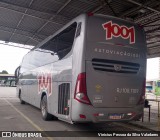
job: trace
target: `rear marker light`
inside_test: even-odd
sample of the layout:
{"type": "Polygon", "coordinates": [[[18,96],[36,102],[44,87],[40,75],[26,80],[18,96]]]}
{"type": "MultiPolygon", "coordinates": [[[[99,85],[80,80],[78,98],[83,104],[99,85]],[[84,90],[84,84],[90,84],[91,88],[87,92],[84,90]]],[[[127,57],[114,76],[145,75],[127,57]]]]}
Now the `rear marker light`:
{"type": "Polygon", "coordinates": [[[132,112],[128,113],[127,112],[127,116],[135,116],[136,113],[132,112]]]}
{"type": "Polygon", "coordinates": [[[93,16],[95,14],[91,12],[90,13],[89,11],[88,16],[93,16]]]}
{"type": "Polygon", "coordinates": [[[81,118],[86,119],[86,116],[82,114],[79,114],[80,119],[81,118]]]}
{"type": "Polygon", "coordinates": [[[63,109],[66,111],[69,109],[67,107],[63,109]]]}
{"type": "Polygon", "coordinates": [[[127,113],[128,116],[131,116],[133,114],[131,113],[127,113]]]}
{"type": "Polygon", "coordinates": [[[92,115],[96,117],[99,116],[101,117],[105,115],[102,113],[97,113],[92,115]]]}

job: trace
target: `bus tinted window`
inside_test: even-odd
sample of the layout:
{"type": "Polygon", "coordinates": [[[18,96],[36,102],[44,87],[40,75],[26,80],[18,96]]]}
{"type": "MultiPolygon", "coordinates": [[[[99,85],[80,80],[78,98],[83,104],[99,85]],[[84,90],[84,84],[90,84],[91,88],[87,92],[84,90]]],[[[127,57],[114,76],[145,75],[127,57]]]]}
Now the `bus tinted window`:
{"type": "Polygon", "coordinates": [[[37,58],[41,59],[39,61],[41,62],[41,66],[47,64],[60,60],[59,59],[57,55],[57,39],[56,37],[50,40],[50,41],[46,43],[42,46],[40,48],[36,49],[37,54],[40,53],[41,55],[42,56],[37,58]]]}
{"type": "Polygon", "coordinates": [[[28,53],[24,58],[22,62],[21,69],[20,68],[20,73],[23,73],[24,72],[32,69],[32,67],[30,63],[30,61],[31,53],[28,53]]]}
{"type": "Polygon", "coordinates": [[[71,51],[74,39],[76,29],[77,25],[77,23],[73,23],[72,25],[67,28],[51,39],[44,44],[40,47],[32,51],[26,55],[22,63],[22,67],[21,71],[22,73],[28,70],[31,70],[44,65],[55,62],[63,58],[71,51]],[[29,59],[32,58],[31,60],[29,59]]]}
{"type": "Polygon", "coordinates": [[[64,57],[71,51],[74,39],[76,29],[77,23],[74,23],[66,29],[61,33],[58,35],[57,42],[57,53],[59,57],[59,59],[62,59],[64,57]]]}
{"type": "Polygon", "coordinates": [[[70,51],[71,51],[74,39],[77,23],[73,23],[73,24],[60,33],[43,45],[39,48],[35,50],[37,54],[37,57],[34,59],[38,58],[41,63],[40,65],[42,66],[43,65],[51,63],[59,60],[66,56],[70,51]],[[39,52],[41,56],[43,56],[44,57],[40,57],[38,56],[39,52]]]}
{"type": "Polygon", "coordinates": [[[41,62],[42,53],[43,52],[39,51],[39,49],[37,49],[31,52],[31,54],[32,58],[30,62],[30,65],[32,66],[32,70],[33,69],[37,67],[40,67],[42,65],[41,62]]]}

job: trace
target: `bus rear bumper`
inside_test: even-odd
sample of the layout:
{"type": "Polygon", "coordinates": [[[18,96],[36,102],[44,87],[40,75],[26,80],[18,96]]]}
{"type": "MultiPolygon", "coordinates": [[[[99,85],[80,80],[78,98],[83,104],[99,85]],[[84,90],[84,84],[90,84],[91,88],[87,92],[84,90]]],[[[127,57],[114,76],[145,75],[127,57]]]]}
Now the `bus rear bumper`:
{"type": "Polygon", "coordinates": [[[138,105],[134,107],[130,107],[120,108],[121,107],[115,108],[96,108],[90,105],[87,105],[79,103],[77,103],[81,105],[76,106],[75,104],[72,108],[71,118],[73,122],[82,122],[80,123],[87,122],[99,123],[102,122],[112,122],[116,121],[127,122],[134,120],[138,120],[142,117],[143,113],[143,109],[144,105],[138,105]]]}

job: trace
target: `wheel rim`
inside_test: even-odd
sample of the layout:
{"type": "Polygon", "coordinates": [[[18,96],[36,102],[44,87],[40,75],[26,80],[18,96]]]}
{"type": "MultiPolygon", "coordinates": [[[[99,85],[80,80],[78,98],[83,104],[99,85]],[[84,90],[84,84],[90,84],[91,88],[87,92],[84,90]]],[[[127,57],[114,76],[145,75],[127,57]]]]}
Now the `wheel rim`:
{"type": "Polygon", "coordinates": [[[42,100],[41,109],[42,115],[45,116],[47,107],[46,108],[46,104],[44,100],[42,100]]]}

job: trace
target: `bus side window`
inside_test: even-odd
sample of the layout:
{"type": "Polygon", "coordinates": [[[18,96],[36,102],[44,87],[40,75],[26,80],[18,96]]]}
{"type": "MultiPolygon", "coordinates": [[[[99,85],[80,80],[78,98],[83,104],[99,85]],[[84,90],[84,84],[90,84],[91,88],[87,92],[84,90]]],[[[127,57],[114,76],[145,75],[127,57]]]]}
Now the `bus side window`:
{"type": "Polygon", "coordinates": [[[77,27],[77,23],[73,23],[72,25],[65,29],[57,35],[52,38],[41,46],[29,54],[32,55],[32,60],[30,60],[30,66],[32,69],[36,67],[38,67],[51,63],[55,62],[63,58],[71,51],[74,40],[76,28],[77,27]]]}
{"type": "Polygon", "coordinates": [[[41,61],[41,66],[51,63],[52,63],[59,60],[57,53],[57,37],[55,37],[53,38],[47,42],[39,48],[36,50],[38,51],[41,53],[41,57],[37,57],[37,61],[38,59],[40,63],[41,61]]]}
{"type": "Polygon", "coordinates": [[[78,23],[73,23],[73,24],[60,33],[57,38],[57,53],[59,57],[59,59],[62,59],[63,58],[71,51],[74,40],[76,30],[77,24],[78,23]]]}
{"type": "Polygon", "coordinates": [[[15,86],[17,84],[19,77],[20,73],[20,69],[21,67],[20,66],[16,68],[15,73],[15,86]]]}
{"type": "Polygon", "coordinates": [[[19,76],[19,74],[20,66],[16,68],[15,73],[15,78],[18,78],[19,76]]]}
{"type": "Polygon", "coordinates": [[[23,58],[20,70],[20,73],[23,73],[27,71],[32,69],[30,62],[30,60],[32,52],[29,53],[23,58]]]}
{"type": "Polygon", "coordinates": [[[76,37],[78,37],[80,35],[81,31],[81,24],[83,23],[79,22],[78,25],[76,33],[76,37]]]}

